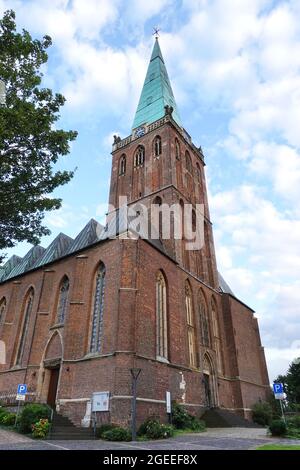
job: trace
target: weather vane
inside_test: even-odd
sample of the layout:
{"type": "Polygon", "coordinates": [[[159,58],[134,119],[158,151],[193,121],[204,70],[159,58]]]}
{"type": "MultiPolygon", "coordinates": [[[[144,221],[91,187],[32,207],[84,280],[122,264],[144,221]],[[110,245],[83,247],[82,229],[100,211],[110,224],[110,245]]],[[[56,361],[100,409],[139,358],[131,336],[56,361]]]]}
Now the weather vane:
{"type": "Polygon", "coordinates": [[[154,33],[153,31],[153,35],[154,35],[157,40],[159,36],[159,32],[161,30],[157,27],[153,27],[154,33]]]}

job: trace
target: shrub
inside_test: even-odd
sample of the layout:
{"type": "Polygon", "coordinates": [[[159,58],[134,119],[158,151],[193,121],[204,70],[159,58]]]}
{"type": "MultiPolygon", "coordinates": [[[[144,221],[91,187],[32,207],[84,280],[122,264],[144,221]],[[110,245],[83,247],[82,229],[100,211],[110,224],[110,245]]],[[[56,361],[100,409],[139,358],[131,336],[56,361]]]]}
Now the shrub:
{"type": "Polygon", "coordinates": [[[270,424],[272,419],[272,408],[270,404],[266,402],[261,402],[254,404],[252,408],[252,418],[254,422],[260,425],[266,426],[270,424]]]}
{"type": "Polygon", "coordinates": [[[16,418],[16,414],[8,412],[4,412],[6,413],[2,413],[0,417],[0,423],[5,426],[13,426],[15,423],[16,418]]]}
{"type": "Polygon", "coordinates": [[[300,430],[300,416],[294,416],[288,419],[288,427],[295,428],[300,430]]]}
{"type": "Polygon", "coordinates": [[[25,405],[20,415],[18,422],[18,427],[20,432],[25,433],[30,433],[32,430],[32,425],[36,423],[41,419],[46,419],[50,420],[51,410],[47,405],[40,404],[34,403],[36,404],[29,404],[25,405]]]}
{"type": "Polygon", "coordinates": [[[127,429],[126,429],[119,427],[113,427],[115,428],[106,431],[102,433],[102,438],[109,441],[131,441],[131,432],[127,429]]]}
{"type": "Polygon", "coordinates": [[[174,434],[174,430],[173,426],[162,424],[157,420],[152,418],[150,418],[144,422],[141,426],[138,431],[138,435],[143,435],[150,439],[162,439],[172,437],[174,434]]]}
{"type": "Polygon", "coordinates": [[[191,415],[187,412],[183,406],[175,402],[173,403],[172,404],[172,422],[174,426],[178,429],[186,429],[190,427],[191,423],[191,415]]]}
{"type": "Polygon", "coordinates": [[[153,417],[148,417],[141,425],[138,430],[137,433],[138,436],[146,436],[147,431],[147,427],[153,422],[158,422],[158,420],[156,417],[152,416],[153,417]]]}
{"type": "Polygon", "coordinates": [[[50,424],[48,420],[49,419],[40,419],[38,422],[32,425],[32,433],[33,437],[38,438],[44,438],[46,437],[48,433],[50,428],[50,424]]]}
{"type": "Polygon", "coordinates": [[[287,427],[284,421],[282,420],[277,419],[272,421],[269,427],[270,433],[271,431],[272,436],[283,436],[285,435],[287,431],[287,427]]]}
{"type": "Polygon", "coordinates": [[[104,432],[109,431],[118,427],[117,425],[109,423],[105,424],[104,424],[96,428],[96,437],[98,438],[102,438],[104,432]]]}
{"type": "Polygon", "coordinates": [[[172,405],[172,424],[178,429],[189,429],[194,431],[198,431],[200,432],[205,430],[206,428],[205,422],[192,415],[187,412],[183,406],[175,402],[172,405]]]}
{"type": "Polygon", "coordinates": [[[190,420],[189,429],[193,430],[194,431],[202,432],[206,430],[206,425],[204,421],[199,419],[198,418],[194,416],[190,416],[190,420]]]}

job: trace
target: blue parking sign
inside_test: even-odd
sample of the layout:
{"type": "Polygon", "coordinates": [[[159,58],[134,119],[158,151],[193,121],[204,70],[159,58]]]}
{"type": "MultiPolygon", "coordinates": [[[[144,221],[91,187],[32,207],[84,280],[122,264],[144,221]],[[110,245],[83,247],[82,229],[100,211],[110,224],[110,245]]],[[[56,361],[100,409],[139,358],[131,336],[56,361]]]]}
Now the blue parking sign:
{"type": "Polygon", "coordinates": [[[25,395],[27,392],[27,385],[25,384],[20,384],[18,385],[17,394],[20,395],[25,395]]]}
{"type": "Polygon", "coordinates": [[[283,384],[281,383],[273,383],[273,390],[275,394],[283,394],[284,392],[283,388],[283,384]]]}

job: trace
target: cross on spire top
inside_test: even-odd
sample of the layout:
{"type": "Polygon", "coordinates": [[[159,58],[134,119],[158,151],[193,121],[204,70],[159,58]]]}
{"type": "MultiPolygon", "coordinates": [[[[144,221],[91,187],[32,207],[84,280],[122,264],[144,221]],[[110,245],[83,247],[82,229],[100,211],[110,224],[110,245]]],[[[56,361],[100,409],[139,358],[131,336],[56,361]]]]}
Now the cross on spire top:
{"type": "Polygon", "coordinates": [[[159,33],[160,29],[157,27],[153,27],[154,32],[153,33],[154,37],[155,35],[155,39],[158,39],[159,35],[159,33]]]}

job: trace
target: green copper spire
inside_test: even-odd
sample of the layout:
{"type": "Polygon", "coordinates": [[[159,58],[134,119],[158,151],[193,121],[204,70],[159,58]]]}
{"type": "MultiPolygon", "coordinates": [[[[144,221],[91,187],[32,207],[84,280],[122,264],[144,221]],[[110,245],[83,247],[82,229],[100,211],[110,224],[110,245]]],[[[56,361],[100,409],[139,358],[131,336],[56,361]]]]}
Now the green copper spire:
{"type": "Polygon", "coordinates": [[[144,124],[149,124],[161,118],[165,115],[165,111],[164,107],[168,105],[173,107],[172,117],[180,127],[182,126],[179,114],[171,86],[166,68],[159,45],[158,39],[156,38],[151,57],[146,76],[132,127],[134,129],[144,124]]]}

